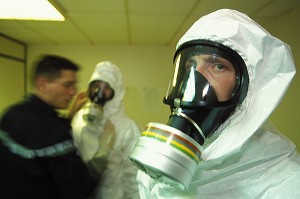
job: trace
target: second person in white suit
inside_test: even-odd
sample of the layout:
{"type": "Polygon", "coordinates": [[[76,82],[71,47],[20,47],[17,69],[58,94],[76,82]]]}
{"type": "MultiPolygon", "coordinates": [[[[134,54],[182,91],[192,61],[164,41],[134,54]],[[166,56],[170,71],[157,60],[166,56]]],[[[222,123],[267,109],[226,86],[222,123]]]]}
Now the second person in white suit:
{"type": "Polygon", "coordinates": [[[125,92],[120,69],[115,65],[108,61],[104,61],[97,64],[89,82],[89,87],[88,96],[90,99],[74,117],[72,124],[75,143],[83,160],[87,163],[95,177],[100,179],[98,189],[95,194],[95,198],[111,199],[128,198],[132,199],[139,198],[138,191],[138,186],[136,181],[137,169],[128,158],[128,156],[138,138],[140,131],[136,123],[125,115],[124,111],[124,107],[122,102],[125,92]]]}

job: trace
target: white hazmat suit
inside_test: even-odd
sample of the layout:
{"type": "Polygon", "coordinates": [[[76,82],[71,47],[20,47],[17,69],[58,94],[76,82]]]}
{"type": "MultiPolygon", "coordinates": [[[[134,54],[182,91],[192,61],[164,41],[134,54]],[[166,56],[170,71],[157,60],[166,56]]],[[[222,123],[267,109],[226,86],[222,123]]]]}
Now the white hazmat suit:
{"type": "Polygon", "coordinates": [[[128,156],[138,138],[140,131],[135,122],[126,116],[124,112],[124,108],[122,102],[125,92],[122,80],[121,72],[117,66],[110,62],[106,61],[97,64],[94,72],[91,77],[90,82],[97,80],[107,82],[114,91],[114,97],[105,103],[102,115],[101,111],[93,109],[94,114],[96,111],[101,118],[92,123],[88,122],[84,119],[84,114],[92,110],[89,110],[88,105],[83,107],[75,116],[72,123],[74,139],[80,154],[84,161],[92,165],[93,169],[101,173],[101,177],[98,189],[96,193],[96,198],[109,199],[132,199],[139,198],[138,193],[138,187],[136,179],[137,169],[128,158],[128,156]]]}
{"type": "Polygon", "coordinates": [[[253,198],[266,199],[275,198],[279,199],[300,198],[300,159],[294,144],[278,132],[267,119],[281,101],[295,73],[295,67],[289,46],[273,36],[244,14],[234,10],[223,9],[202,17],[192,25],[179,41],[176,48],[187,42],[202,39],[220,43],[236,51],[243,59],[247,67],[249,78],[249,86],[247,95],[242,104],[238,105],[234,112],[215,132],[211,137],[207,138],[203,146],[204,150],[200,162],[187,191],[183,191],[166,184],[156,181],[141,171],[138,174],[141,198],[183,198],[228,199],[253,198]]]}

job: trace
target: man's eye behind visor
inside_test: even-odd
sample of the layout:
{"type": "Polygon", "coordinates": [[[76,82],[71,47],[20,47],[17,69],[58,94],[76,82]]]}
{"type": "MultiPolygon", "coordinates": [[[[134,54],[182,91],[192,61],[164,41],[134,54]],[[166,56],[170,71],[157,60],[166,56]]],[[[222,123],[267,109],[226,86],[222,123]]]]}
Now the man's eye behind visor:
{"type": "Polygon", "coordinates": [[[174,99],[180,100],[181,106],[190,107],[219,107],[240,104],[245,97],[247,92],[249,79],[247,70],[244,62],[240,56],[236,52],[225,46],[214,42],[200,40],[202,41],[193,41],[185,44],[176,51],[174,58],[174,65],[175,69],[173,77],[170,83],[166,97],[164,99],[164,103],[174,106],[174,99]]]}

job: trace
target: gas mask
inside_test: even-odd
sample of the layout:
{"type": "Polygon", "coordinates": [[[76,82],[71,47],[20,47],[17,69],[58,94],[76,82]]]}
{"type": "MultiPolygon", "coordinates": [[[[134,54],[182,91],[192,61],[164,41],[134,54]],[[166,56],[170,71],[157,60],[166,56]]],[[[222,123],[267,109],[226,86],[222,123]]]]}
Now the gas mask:
{"type": "Polygon", "coordinates": [[[205,40],[195,40],[184,44],[178,48],[175,54],[173,63],[175,68],[173,77],[170,83],[167,94],[163,101],[166,104],[170,106],[171,112],[167,124],[154,123],[150,122],[142,132],[139,139],[129,157],[136,166],[153,178],[183,190],[187,189],[201,159],[202,147],[207,137],[214,133],[221,124],[230,117],[237,105],[241,103],[247,95],[249,80],[247,69],[243,60],[238,53],[227,47],[219,43],[205,40]]]}
{"type": "Polygon", "coordinates": [[[104,84],[100,84],[104,82],[100,81],[93,81],[89,84],[88,91],[88,95],[91,102],[97,104],[103,107],[106,102],[107,101],[104,93],[104,84]]]}
{"type": "Polygon", "coordinates": [[[105,87],[109,86],[107,83],[102,81],[96,80],[97,81],[92,81],[89,85],[88,90],[88,94],[90,101],[83,108],[84,110],[83,119],[88,122],[92,124],[99,123],[102,119],[102,109],[106,102],[113,98],[113,93],[112,96],[108,98],[105,96],[105,92],[104,91],[105,87]]]}

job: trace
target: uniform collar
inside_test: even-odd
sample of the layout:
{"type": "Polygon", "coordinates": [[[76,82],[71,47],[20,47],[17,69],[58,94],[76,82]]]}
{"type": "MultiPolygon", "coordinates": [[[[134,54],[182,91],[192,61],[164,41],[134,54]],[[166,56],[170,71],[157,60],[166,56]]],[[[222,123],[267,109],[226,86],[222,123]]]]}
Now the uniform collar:
{"type": "Polygon", "coordinates": [[[39,107],[52,114],[58,115],[58,114],[54,107],[51,106],[44,101],[36,95],[34,94],[32,94],[28,96],[27,101],[30,103],[34,104],[34,105],[39,107]]]}

